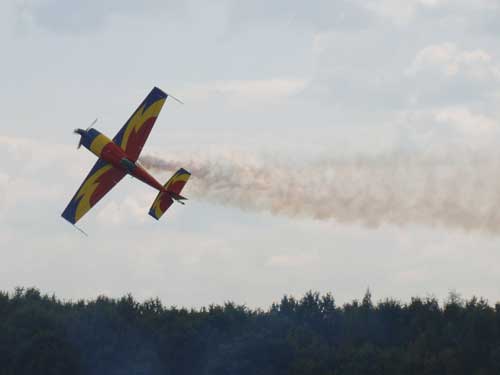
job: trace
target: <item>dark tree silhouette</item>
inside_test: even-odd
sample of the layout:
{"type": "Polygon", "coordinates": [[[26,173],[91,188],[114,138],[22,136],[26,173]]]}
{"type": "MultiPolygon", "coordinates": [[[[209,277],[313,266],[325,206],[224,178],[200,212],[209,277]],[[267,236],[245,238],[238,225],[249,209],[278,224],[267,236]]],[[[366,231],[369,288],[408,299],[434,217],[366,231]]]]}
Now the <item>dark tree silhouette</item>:
{"type": "Polygon", "coordinates": [[[199,309],[167,308],[156,298],[139,304],[130,294],[116,300],[101,296],[91,301],[63,302],[53,296],[41,295],[38,290],[17,288],[13,293],[0,293],[0,375],[114,374],[205,374],[318,375],[406,374],[413,375],[433,374],[470,375],[500,374],[500,304],[491,307],[485,300],[475,298],[465,301],[453,292],[442,306],[433,298],[413,298],[408,304],[388,299],[374,304],[369,290],[361,300],[337,306],[332,295],[309,292],[299,299],[287,295],[267,310],[253,310],[230,302],[199,309]]]}

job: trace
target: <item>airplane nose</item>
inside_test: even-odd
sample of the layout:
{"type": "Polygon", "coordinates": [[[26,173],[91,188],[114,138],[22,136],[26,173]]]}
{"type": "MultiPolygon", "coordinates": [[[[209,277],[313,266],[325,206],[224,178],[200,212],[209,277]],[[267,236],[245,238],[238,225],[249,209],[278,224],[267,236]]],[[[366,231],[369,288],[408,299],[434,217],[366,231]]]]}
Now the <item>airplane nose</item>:
{"type": "Polygon", "coordinates": [[[83,140],[84,134],[85,136],[86,131],[82,129],[74,129],[74,133],[80,135],[80,139],[77,148],[78,149],[80,148],[83,140]]]}

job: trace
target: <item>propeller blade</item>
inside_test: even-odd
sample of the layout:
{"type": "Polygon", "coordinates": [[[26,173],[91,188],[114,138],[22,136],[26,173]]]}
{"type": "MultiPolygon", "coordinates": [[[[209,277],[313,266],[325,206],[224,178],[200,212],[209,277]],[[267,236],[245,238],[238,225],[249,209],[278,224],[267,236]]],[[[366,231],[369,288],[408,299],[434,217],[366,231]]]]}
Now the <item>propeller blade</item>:
{"type": "Polygon", "coordinates": [[[80,137],[77,148],[77,150],[80,149],[82,142],[82,137],[80,133],[79,132],[80,129],[74,129],[73,133],[79,135],[80,137]]]}
{"type": "Polygon", "coordinates": [[[87,131],[89,130],[97,123],[98,119],[97,117],[86,130],[87,131]]]}

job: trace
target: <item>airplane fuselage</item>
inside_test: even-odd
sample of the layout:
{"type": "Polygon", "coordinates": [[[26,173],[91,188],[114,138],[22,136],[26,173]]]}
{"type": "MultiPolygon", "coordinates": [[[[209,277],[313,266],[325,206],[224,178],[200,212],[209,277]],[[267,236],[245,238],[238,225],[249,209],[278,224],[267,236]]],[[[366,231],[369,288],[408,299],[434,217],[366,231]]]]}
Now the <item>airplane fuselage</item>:
{"type": "Polygon", "coordinates": [[[97,160],[64,210],[61,215],[65,220],[74,225],[114,187],[128,174],[159,191],[148,212],[154,219],[159,220],[175,201],[183,205],[186,198],[180,194],[192,174],[181,167],[162,185],[144,169],[137,161],[168,95],[157,87],[154,87],[112,139],[93,128],[95,121],[85,130],[76,128],[73,132],[80,135],[78,149],[82,145],[99,158],[97,160]]]}
{"type": "Polygon", "coordinates": [[[132,160],[130,160],[124,150],[103,134],[92,128],[87,131],[80,129],[75,130],[82,136],[81,144],[98,157],[106,161],[115,167],[138,179],[159,191],[165,191],[164,187],[152,176],[143,168],[132,160]]]}

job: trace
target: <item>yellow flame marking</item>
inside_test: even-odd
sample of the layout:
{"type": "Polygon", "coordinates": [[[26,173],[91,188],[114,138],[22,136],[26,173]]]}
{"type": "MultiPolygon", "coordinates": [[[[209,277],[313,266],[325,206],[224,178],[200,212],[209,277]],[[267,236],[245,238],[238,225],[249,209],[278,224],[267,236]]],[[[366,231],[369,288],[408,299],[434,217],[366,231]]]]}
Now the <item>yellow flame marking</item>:
{"type": "Polygon", "coordinates": [[[75,215],[75,221],[77,221],[92,207],[90,203],[90,199],[95,191],[99,185],[98,179],[105,173],[109,171],[113,167],[110,165],[106,165],[100,169],[87,179],[79,191],[75,199],[82,198],[78,204],[75,215]]]}
{"type": "Polygon", "coordinates": [[[185,182],[185,184],[188,180],[190,176],[190,174],[186,173],[182,173],[184,174],[175,175],[166,183],[165,188],[167,189],[176,182],[180,182],[178,181],[185,182]]]}
{"type": "Polygon", "coordinates": [[[165,98],[158,100],[148,107],[148,109],[144,112],[144,106],[140,107],[134,114],[130,120],[126,129],[121,143],[121,147],[124,151],[126,150],[130,135],[134,132],[138,132],[142,126],[149,118],[153,117],[157,117],[166,99],[167,98],[165,98]]]}
{"type": "Polygon", "coordinates": [[[155,214],[157,218],[160,218],[162,216],[163,212],[162,212],[160,204],[163,194],[161,194],[158,198],[156,203],[155,201],[155,214]]]}

